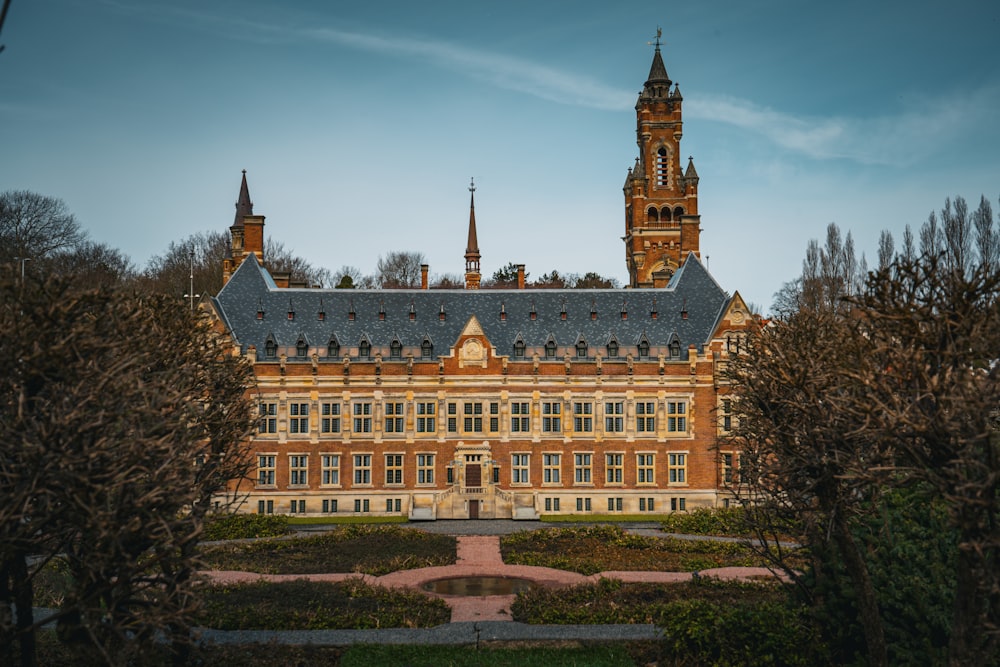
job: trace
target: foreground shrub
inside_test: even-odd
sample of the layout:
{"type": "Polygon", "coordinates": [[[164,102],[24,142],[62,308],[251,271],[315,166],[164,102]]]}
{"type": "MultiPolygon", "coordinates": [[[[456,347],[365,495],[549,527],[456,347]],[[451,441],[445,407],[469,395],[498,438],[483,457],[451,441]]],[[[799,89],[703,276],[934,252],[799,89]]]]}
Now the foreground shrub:
{"type": "Polygon", "coordinates": [[[288,534],[288,518],[281,515],[251,514],[225,514],[214,516],[204,524],[202,541],[214,541],[274,537],[288,534]]]}
{"type": "Polygon", "coordinates": [[[204,549],[203,559],[209,568],[221,570],[237,570],[272,574],[364,573],[377,576],[400,570],[452,564],[456,559],[456,540],[453,536],[439,535],[393,525],[346,525],[325,533],[308,537],[261,540],[256,542],[218,545],[204,549]]]}
{"type": "Polygon", "coordinates": [[[730,566],[764,566],[766,561],[755,555],[748,546],[734,542],[648,537],[630,534],[615,525],[564,527],[516,533],[501,538],[501,551],[505,563],[550,567],[589,575],[604,571],[628,570],[635,571],[693,571],[730,566]]]}
{"type": "Polygon", "coordinates": [[[725,536],[741,537],[750,535],[746,520],[746,513],[742,507],[731,507],[729,508],[697,508],[690,512],[677,512],[664,516],[660,522],[664,532],[698,535],[725,536]]]}
{"type": "Polygon", "coordinates": [[[198,617],[199,625],[224,630],[246,630],[255,629],[286,630],[404,628],[431,627],[450,622],[450,609],[444,601],[415,592],[368,585],[359,579],[352,579],[342,582],[313,582],[303,579],[281,583],[256,582],[229,586],[206,587],[200,591],[203,607],[198,617]]]}

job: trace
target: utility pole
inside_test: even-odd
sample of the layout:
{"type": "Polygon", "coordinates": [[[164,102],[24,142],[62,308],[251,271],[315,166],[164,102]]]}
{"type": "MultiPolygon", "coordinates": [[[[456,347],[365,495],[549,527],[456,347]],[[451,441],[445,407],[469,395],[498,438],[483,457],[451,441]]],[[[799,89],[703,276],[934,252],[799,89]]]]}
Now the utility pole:
{"type": "Polygon", "coordinates": [[[193,245],[189,252],[189,292],[183,296],[187,297],[190,301],[190,309],[194,311],[194,302],[195,298],[199,298],[201,294],[195,294],[193,287],[193,274],[195,251],[193,245]]]}

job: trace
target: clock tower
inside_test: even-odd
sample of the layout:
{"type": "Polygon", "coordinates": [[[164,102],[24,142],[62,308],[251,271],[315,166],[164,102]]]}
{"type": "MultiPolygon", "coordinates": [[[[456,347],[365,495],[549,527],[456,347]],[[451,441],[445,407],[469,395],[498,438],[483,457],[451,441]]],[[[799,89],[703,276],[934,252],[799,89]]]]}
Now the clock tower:
{"type": "Polygon", "coordinates": [[[661,54],[661,32],[658,28],[652,67],[636,104],[638,157],[628,172],[624,187],[626,260],[630,287],[664,287],[691,251],[699,256],[700,217],[698,213],[698,177],[692,158],[688,158],[686,169],[682,171],[680,145],[682,134],[682,97],[678,86],[669,79],[661,54]]]}

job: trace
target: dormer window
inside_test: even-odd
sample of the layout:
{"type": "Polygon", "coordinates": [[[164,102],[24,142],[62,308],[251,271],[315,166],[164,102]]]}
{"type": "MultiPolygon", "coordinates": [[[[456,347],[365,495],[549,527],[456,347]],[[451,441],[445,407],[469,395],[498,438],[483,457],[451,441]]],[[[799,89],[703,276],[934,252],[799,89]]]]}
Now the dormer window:
{"type": "Polygon", "coordinates": [[[523,340],[518,339],[514,344],[513,353],[514,358],[525,358],[525,350],[526,346],[523,340]]]}
{"type": "Polygon", "coordinates": [[[362,340],[359,345],[359,358],[366,359],[370,358],[371,354],[371,345],[368,341],[362,340]]]}
{"type": "Polygon", "coordinates": [[[264,349],[266,358],[275,358],[277,355],[277,347],[276,342],[270,337],[266,340],[264,349]]]}
{"type": "Polygon", "coordinates": [[[308,356],[308,345],[304,338],[300,337],[296,344],[296,356],[304,358],[308,356]]]}
{"type": "Polygon", "coordinates": [[[390,358],[395,359],[401,358],[402,354],[402,344],[398,339],[394,339],[390,344],[390,358]]]}
{"type": "Polygon", "coordinates": [[[337,358],[340,354],[340,346],[339,342],[335,339],[331,339],[328,343],[327,352],[327,356],[333,358],[337,358]]]}
{"type": "Polygon", "coordinates": [[[588,356],[588,346],[585,340],[582,339],[576,343],[576,356],[579,358],[584,358],[588,356]]]}
{"type": "Polygon", "coordinates": [[[638,345],[638,353],[640,358],[648,358],[650,350],[650,343],[646,340],[641,340],[638,345]]]}
{"type": "Polygon", "coordinates": [[[617,342],[613,340],[607,343],[606,349],[608,358],[617,358],[619,354],[619,346],[617,342]]]}
{"type": "Polygon", "coordinates": [[[679,342],[676,338],[669,344],[670,357],[675,359],[679,359],[681,355],[681,347],[679,342]]]}
{"type": "Polygon", "coordinates": [[[557,346],[553,339],[549,339],[546,343],[544,349],[546,358],[555,358],[557,346]]]}
{"type": "Polygon", "coordinates": [[[425,359],[429,359],[433,357],[433,345],[431,341],[426,337],[421,344],[421,357],[425,359]]]}

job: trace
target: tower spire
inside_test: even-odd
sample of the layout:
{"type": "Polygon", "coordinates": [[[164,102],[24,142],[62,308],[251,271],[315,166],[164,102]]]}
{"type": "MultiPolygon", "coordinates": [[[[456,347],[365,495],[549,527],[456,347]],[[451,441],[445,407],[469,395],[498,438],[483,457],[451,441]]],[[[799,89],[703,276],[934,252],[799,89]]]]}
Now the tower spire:
{"type": "Polygon", "coordinates": [[[242,172],[242,180],[238,200],[236,203],[236,213],[234,226],[242,226],[244,216],[253,215],[253,205],[250,199],[245,168],[242,172]]]}
{"type": "Polygon", "coordinates": [[[469,189],[470,193],[470,213],[468,231],[467,247],[465,252],[466,268],[466,289],[479,289],[481,280],[480,267],[480,254],[478,245],[474,204],[474,193],[476,189],[473,178],[470,183],[469,189]]]}

